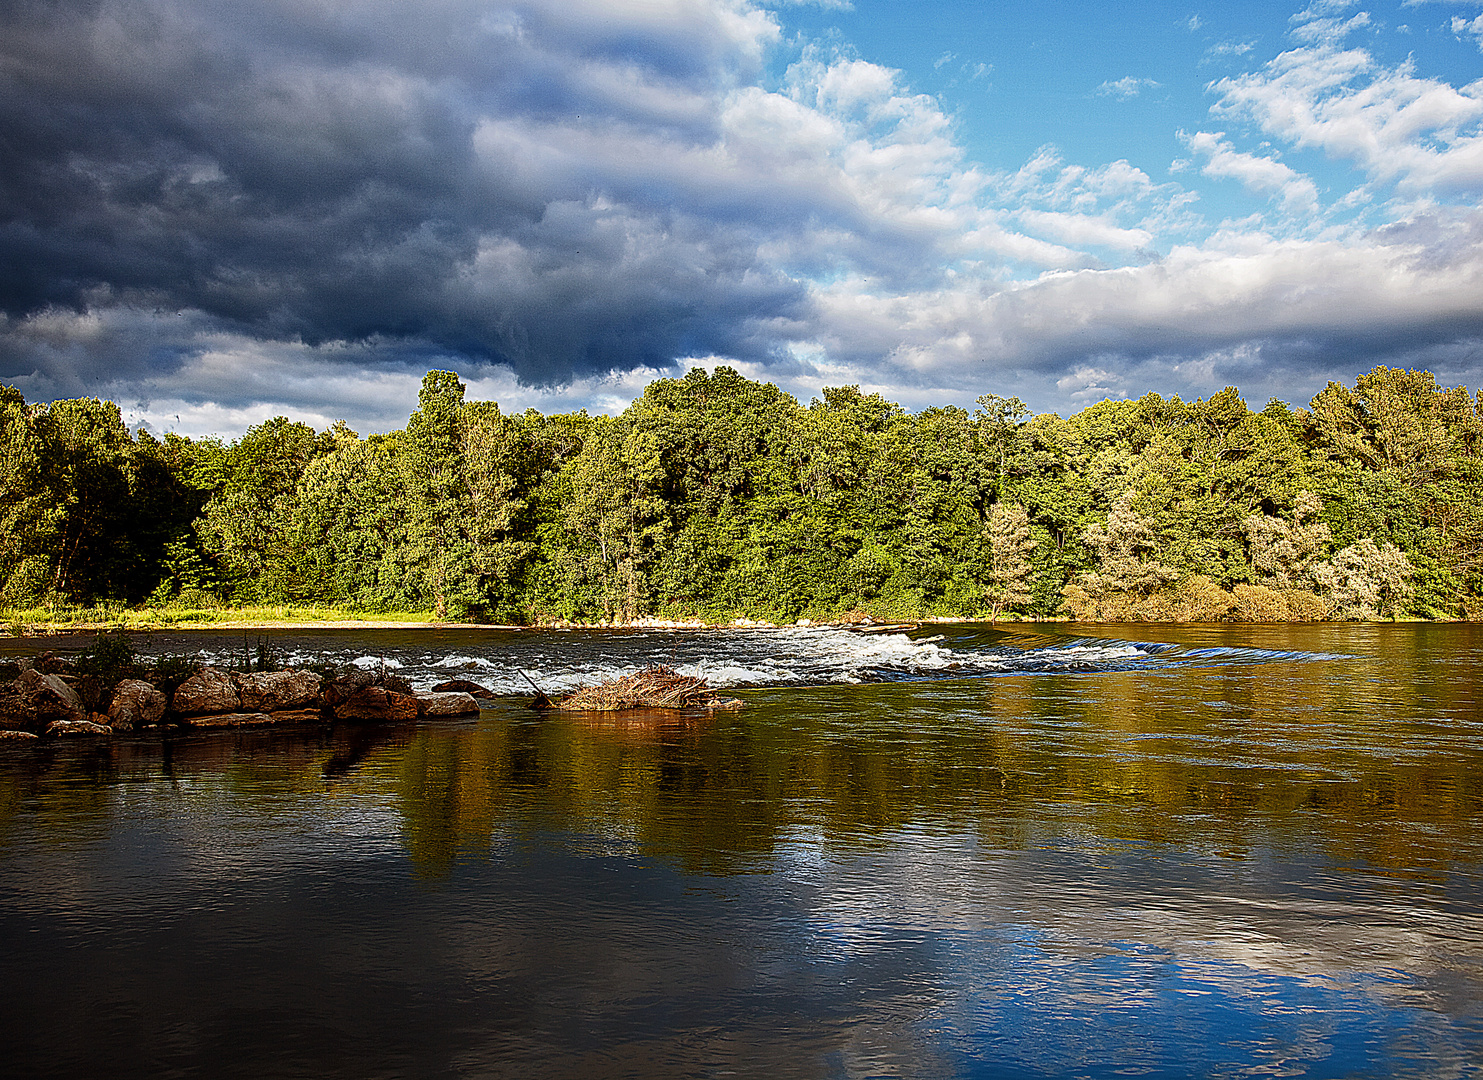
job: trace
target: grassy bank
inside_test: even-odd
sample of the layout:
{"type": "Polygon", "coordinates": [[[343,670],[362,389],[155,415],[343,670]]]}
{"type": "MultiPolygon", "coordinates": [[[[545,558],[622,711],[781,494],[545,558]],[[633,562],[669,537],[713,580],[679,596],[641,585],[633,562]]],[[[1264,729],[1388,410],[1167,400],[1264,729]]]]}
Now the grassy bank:
{"type": "MultiPolygon", "coordinates": [[[[266,605],[235,607],[126,607],[121,605],[59,606],[0,610],[0,636],[27,637],[121,629],[140,631],[175,629],[405,628],[477,626],[492,629],[511,624],[470,623],[438,618],[430,611],[368,611],[324,605],[266,605]]],[[[1041,622],[1088,622],[1254,623],[1334,621],[1313,610],[1268,609],[1256,611],[1232,610],[1232,605],[1124,608],[1110,604],[1105,610],[1092,607],[1046,619],[1006,613],[999,620],[1000,625],[1041,622]]],[[[675,619],[647,617],[625,623],[601,621],[560,621],[537,624],[552,627],[596,629],[689,629],[793,625],[793,620],[739,617],[675,619]]],[[[800,625],[826,625],[864,622],[987,623],[988,619],[941,615],[883,617],[854,610],[829,616],[818,615],[800,625]]],[[[1412,618],[1369,621],[1428,621],[1412,618]]]]}
{"type": "Polygon", "coordinates": [[[0,609],[0,626],[15,637],[120,628],[138,630],[334,625],[361,626],[434,625],[438,622],[429,611],[404,611],[370,612],[330,606],[304,606],[284,605],[233,607],[183,607],[133,608],[113,605],[79,606],[58,606],[21,609],[0,609]]]}

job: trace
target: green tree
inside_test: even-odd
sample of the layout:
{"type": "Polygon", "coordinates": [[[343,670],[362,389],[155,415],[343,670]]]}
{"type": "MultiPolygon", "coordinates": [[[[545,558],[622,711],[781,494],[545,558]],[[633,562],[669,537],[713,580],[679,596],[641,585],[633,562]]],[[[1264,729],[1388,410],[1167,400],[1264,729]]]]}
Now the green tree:
{"type": "Polygon", "coordinates": [[[996,622],[1003,611],[1024,605],[1033,595],[1032,580],[1033,567],[1029,558],[1036,545],[1031,538],[1028,515],[1022,505],[1000,503],[991,510],[986,531],[991,554],[990,580],[986,592],[990,605],[990,620],[996,622]]]}

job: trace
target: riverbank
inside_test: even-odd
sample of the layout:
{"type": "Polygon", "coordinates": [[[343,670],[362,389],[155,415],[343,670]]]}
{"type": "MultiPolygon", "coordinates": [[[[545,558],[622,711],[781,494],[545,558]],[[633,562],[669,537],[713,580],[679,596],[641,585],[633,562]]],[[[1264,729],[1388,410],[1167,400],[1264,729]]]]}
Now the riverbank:
{"type": "MultiPolygon", "coordinates": [[[[535,624],[479,623],[438,619],[430,612],[364,613],[331,608],[263,607],[222,609],[133,609],[100,607],[50,610],[0,611],[0,629],[12,638],[45,637],[120,629],[139,632],[216,630],[250,632],[325,630],[436,630],[514,631],[527,630],[671,630],[777,629],[803,627],[862,627],[978,624],[1008,626],[1057,625],[1068,623],[1113,624],[1140,622],[1179,624],[1290,624],[1352,620],[1256,618],[1141,618],[1137,616],[1077,618],[1066,615],[1036,618],[1005,614],[994,624],[989,619],[950,615],[929,615],[907,620],[864,618],[853,612],[840,617],[777,622],[739,617],[721,620],[639,618],[625,622],[600,620],[591,622],[561,620],[535,624]]],[[[1362,620],[1376,622],[1449,622],[1470,620],[1429,620],[1412,617],[1362,620]]]]}
{"type": "MultiPolygon", "coordinates": [[[[370,613],[326,607],[267,606],[235,608],[150,609],[96,606],[92,607],[15,610],[0,609],[0,625],[7,628],[11,637],[47,636],[119,629],[134,631],[169,630],[221,630],[246,631],[343,629],[455,629],[503,631],[529,629],[609,629],[632,630],[657,629],[697,630],[718,629],[762,629],[801,626],[951,624],[980,621],[960,616],[939,615],[907,620],[879,620],[854,611],[829,619],[776,622],[739,617],[722,620],[640,618],[624,622],[601,620],[591,622],[557,621],[535,624],[478,623],[439,619],[431,612],[400,612],[370,613]]],[[[1031,621],[1004,617],[1001,622],[1031,621]]]]}

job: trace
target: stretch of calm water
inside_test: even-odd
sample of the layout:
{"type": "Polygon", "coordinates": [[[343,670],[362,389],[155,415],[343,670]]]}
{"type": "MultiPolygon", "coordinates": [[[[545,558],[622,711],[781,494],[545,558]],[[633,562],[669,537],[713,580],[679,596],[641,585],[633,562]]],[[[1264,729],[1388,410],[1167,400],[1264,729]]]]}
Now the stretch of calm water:
{"type": "MultiPolygon", "coordinates": [[[[527,674],[549,692],[657,660],[703,674],[747,700],[749,708],[712,717],[542,718],[515,696],[465,722],[0,744],[0,1070],[10,1076],[477,1077],[1444,1077],[1483,1076],[1483,628],[1464,625],[1205,627],[1138,626],[1018,630],[966,627],[881,637],[815,630],[660,633],[405,631],[272,634],[284,657],[393,666],[419,687],[460,676],[514,696],[527,674]]],[[[142,652],[241,653],[242,636],[162,633],[139,640],[142,652]]]]}

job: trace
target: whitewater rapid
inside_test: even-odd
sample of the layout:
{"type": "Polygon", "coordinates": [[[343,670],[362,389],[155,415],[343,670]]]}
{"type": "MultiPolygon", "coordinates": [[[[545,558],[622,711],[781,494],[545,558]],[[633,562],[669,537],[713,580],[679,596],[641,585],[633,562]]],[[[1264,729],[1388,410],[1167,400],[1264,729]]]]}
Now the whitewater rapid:
{"type": "MultiPolygon", "coordinates": [[[[1328,654],[1245,648],[1195,648],[1165,643],[1083,638],[1073,639],[1026,636],[1009,645],[1000,638],[958,633],[950,644],[942,634],[926,632],[866,634],[842,628],[802,628],[693,631],[582,632],[532,631],[446,646],[421,642],[414,634],[397,644],[306,647],[296,644],[280,649],[276,659],[288,666],[301,667],[324,662],[370,669],[385,666],[421,690],[450,679],[471,680],[502,696],[527,694],[533,682],[548,693],[567,691],[659,662],[723,688],[779,687],[1047,673],[1089,673],[1136,670],[1163,671],[1184,667],[1335,659],[1328,654]]],[[[230,650],[203,648],[201,659],[221,664],[231,655],[230,650]]]]}

